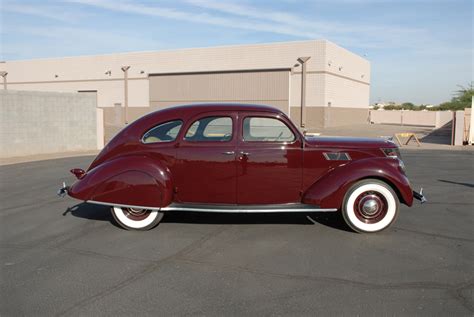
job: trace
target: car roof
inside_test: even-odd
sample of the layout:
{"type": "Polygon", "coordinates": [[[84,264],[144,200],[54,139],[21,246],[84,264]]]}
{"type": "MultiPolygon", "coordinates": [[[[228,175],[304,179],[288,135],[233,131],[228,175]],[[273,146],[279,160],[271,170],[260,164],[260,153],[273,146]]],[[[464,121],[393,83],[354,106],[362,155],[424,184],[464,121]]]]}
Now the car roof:
{"type": "Polygon", "coordinates": [[[236,111],[266,112],[276,114],[282,114],[283,112],[277,108],[271,106],[252,104],[228,103],[201,103],[197,104],[192,104],[173,106],[152,112],[134,121],[129,127],[137,128],[140,133],[156,124],[160,122],[164,122],[168,120],[181,119],[186,120],[201,113],[219,111],[227,112],[236,111]]]}
{"type": "Polygon", "coordinates": [[[182,113],[183,111],[188,112],[197,113],[211,111],[259,111],[277,113],[281,113],[282,111],[275,107],[266,105],[253,104],[231,103],[197,103],[193,104],[179,105],[166,108],[159,112],[177,112],[182,113]]]}

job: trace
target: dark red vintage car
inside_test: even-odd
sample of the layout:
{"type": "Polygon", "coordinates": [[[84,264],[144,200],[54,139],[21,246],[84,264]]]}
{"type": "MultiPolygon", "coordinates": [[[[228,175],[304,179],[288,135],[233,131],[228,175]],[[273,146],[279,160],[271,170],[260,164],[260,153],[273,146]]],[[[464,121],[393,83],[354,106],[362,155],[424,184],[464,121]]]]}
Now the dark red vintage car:
{"type": "Polygon", "coordinates": [[[149,114],[130,124],[111,140],[86,171],[77,168],[70,171],[79,179],[71,186],[64,185],[58,192],[86,202],[111,206],[113,217],[125,229],[149,230],[159,223],[164,213],[174,211],[254,213],[271,212],[341,212],[344,219],[353,230],[360,232],[376,232],[387,228],[397,217],[400,202],[411,206],[414,198],[424,201],[423,194],[412,191],[397,147],[393,142],[383,139],[319,137],[305,137],[283,112],[273,107],[254,105],[230,104],[202,104],[173,107],[149,114]]]}

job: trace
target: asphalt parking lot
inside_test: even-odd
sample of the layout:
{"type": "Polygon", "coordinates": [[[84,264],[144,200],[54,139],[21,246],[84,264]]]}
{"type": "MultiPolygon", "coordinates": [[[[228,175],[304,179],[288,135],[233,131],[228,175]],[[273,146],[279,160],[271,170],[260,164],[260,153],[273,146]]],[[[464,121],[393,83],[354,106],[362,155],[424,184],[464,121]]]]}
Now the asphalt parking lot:
{"type": "Polygon", "coordinates": [[[403,205],[397,222],[389,230],[373,235],[357,234],[349,231],[338,214],[281,214],[247,215],[176,213],[166,215],[159,227],[147,232],[129,232],[116,227],[107,207],[83,204],[70,198],[57,198],[56,192],[62,180],[73,182],[67,171],[73,167],[87,167],[93,157],[88,156],[0,166],[1,193],[0,228],[0,316],[37,315],[185,315],[330,315],[473,315],[474,306],[474,151],[454,151],[409,150],[402,152],[414,188],[424,185],[429,202],[409,208],[403,205]]]}

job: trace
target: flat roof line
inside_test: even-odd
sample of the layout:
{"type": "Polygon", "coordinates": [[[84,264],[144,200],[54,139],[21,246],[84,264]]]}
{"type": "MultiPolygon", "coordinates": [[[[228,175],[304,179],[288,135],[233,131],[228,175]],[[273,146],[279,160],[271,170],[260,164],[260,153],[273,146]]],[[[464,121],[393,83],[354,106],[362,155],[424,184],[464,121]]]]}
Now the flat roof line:
{"type": "Polygon", "coordinates": [[[240,73],[263,72],[270,72],[287,71],[291,71],[291,67],[286,67],[288,68],[274,68],[254,69],[232,70],[225,70],[203,71],[197,71],[177,72],[155,73],[149,73],[148,76],[151,77],[163,76],[176,75],[191,75],[208,74],[231,73],[240,73]]]}
{"type": "Polygon", "coordinates": [[[218,49],[222,48],[243,47],[266,46],[270,46],[282,44],[312,43],[311,42],[317,43],[326,42],[326,39],[313,39],[311,40],[285,41],[260,43],[238,44],[225,45],[211,46],[198,47],[184,48],[177,48],[157,50],[133,51],[113,53],[95,54],[79,55],[73,56],[53,57],[49,57],[26,59],[8,60],[5,62],[17,62],[30,61],[47,60],[70,59],[76,58],[95,57],[101,57],[123,55],[131,54],[154,53],[181,51],[197,50],[202,49],[218,49]]]}

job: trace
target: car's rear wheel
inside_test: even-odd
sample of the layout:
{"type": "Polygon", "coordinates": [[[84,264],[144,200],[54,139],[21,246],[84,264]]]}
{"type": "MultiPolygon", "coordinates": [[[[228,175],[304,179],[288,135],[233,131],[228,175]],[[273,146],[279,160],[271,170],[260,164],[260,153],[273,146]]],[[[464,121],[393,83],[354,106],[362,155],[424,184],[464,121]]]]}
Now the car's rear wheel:
{"type": "Polygon", "coordinates": [[[395,220],[398,214],[399,208],[399,201],[397,196],[390,185],[375,179],[367,179],[358,182],[351,186],[346,194],[343,202],[342,211],[345,222],[355,231],[359,232],[368,233],[377,232],[383,230],[392,224],[395,220]]]}
{"type": "Polygon", "coordinates": [[[163,217],[164,213],[158,210],[154,209],[145,209],[125,207],[113,206],[111,209],[114,218],[117,223],[122,227],[128,230],[148,230],[153,228],[160,222],[163,217]]]}

